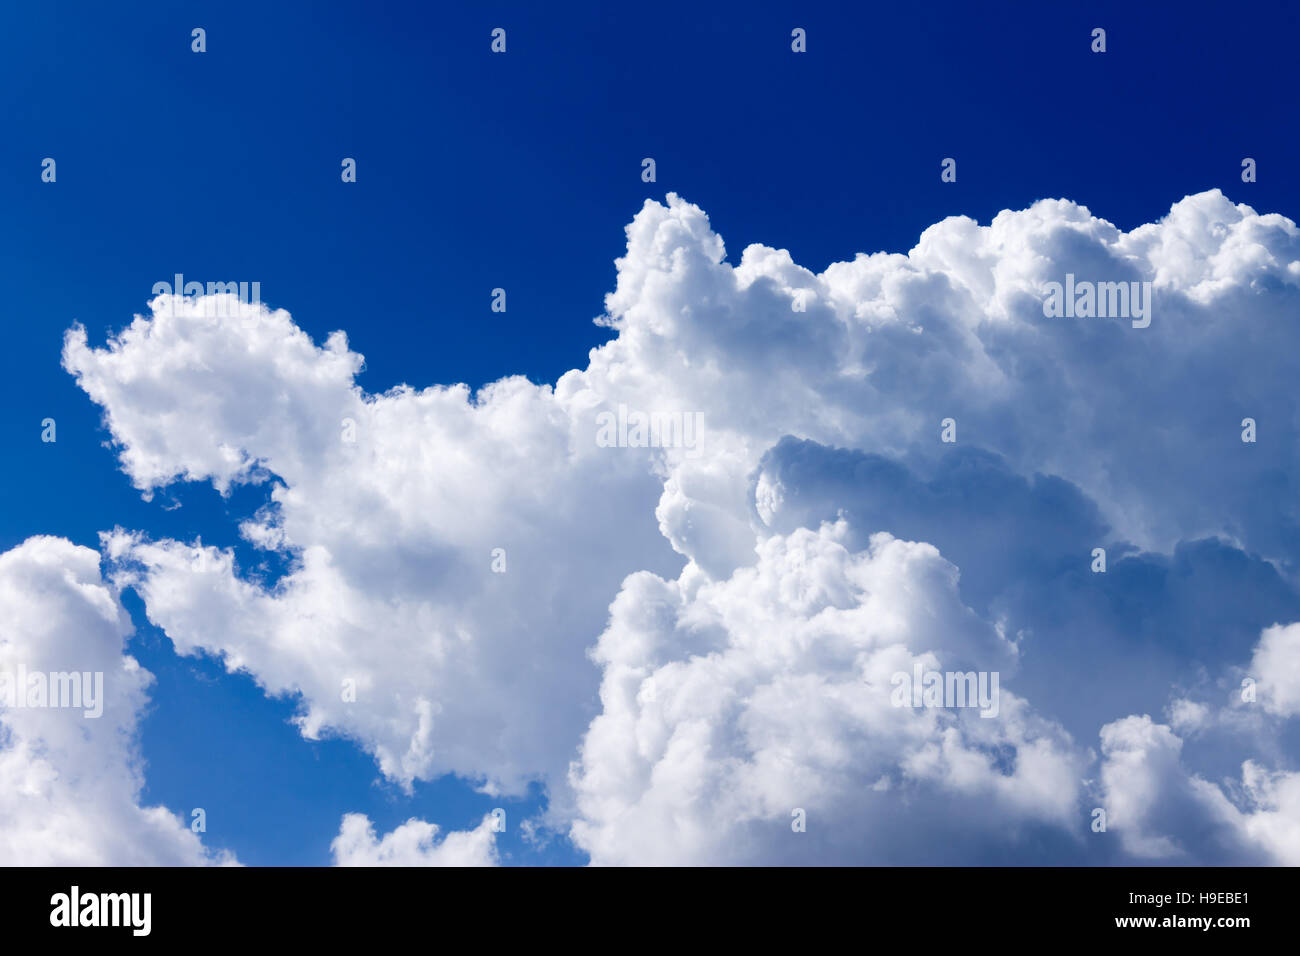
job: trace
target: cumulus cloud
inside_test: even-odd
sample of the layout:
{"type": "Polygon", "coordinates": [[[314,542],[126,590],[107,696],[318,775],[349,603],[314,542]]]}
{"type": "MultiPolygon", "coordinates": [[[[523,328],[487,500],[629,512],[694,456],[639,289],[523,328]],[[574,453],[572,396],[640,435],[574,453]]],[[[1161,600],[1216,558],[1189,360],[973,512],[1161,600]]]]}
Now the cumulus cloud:
{"type": "Polygon", "coordinates": [[[1294,733],[1294,677],[1300,657],[1295,625],[1263,628],[1245,669],[1234,667],[1175,696],[1168,705],[1169,724],[1160,724],[1144,713],[1109,722],[1101,730],[1102,756],[1099,794],[1110,825],[1127,853],[1147,863],[1273,864],[1294,866],[1300,863],[1300,774],[1294,770],[1294,751],[1287,743],[1294,733]]]}
{"type": "Polygon", "coordinates": [[[1124,233],[1073,203],[1046,199],[1023,211],[1000,213],[987,227],[957,216],[930,227],[907,256],[880,253],[829,266],[820,276],[795,265],[784,251],[750,245],[734,268],[700,210],[679,200],[647,205],[628,230],[629,245],[606,309],[620,337],[594,353],[588,369],[561,380],[644,407],[676,404],[701,410],[710,425],[709,460],[681,471],[719,470],[730,455],[746,456],[734,469],[747,472],[754,456],[787,434],[925,464],[938,454],[940,421],[955,418],[958,441],[998,452],[1019,472],[1058,475],[1098,503],[1104,519],[1140,547],[1169,551],[1178,540],[1220,534],[1271,557],[1294,560],[1295,516],[1288,490],[1298,451],[1288,383],[1296,378],[1296,354],[1275,344],[1289,337],[1300,298],[1300,232],[1285,217],[1260,214],[1213,191],[1181,200],[1163,221],[1124,233]],[[1152,326],[1138,330],[1125,321],[1044,319],[1042,288],[1069,273],[1088,280],[1152,280],[1156,297],[1152,326]],[[1240,419],[1268,420],[1269,441],[1242,445],[1240,419]],[[712,436],[719,429],[732,433],[743,449],[712,436]]]}
{"type": "Polygon", "coordinates": [[[603,666],[602,713],[592,724],[573,774],[581,815],[573,834],[595,863],[904,862],[923,852],[934,862],[969,860],[980,845],[1008,845],[1044,824],[1072,829],[1084,756],[1060,728],[1034,715],[1023,701],[1002,690],[996,711],[899,707],[895,678],[922,670],[1009,673],[1015,668],[1016,648],[962,604],[956,593],[957,572],[933,547],[877,534],[863,552],[846,549],[843,523],[769,538],[759,548],[758,563],[722,582],[666,581],[647,573],[629,577],[593,654],[603,666]],[[952,803],[971,805],[953,827],[952,803]]]}
{"type": "Polygon", "coordinates": [[[137,739],[137,725],[153,677],[123,650],[132,626],[113,589],[100,578],[98,553],[56,537],[35,537],[0,555],[0,674],[13,687],[17,675],[26,676],[29,696],[4,700],[0,710],[0,865],[189,865],[235,861],[226,854],[211,854],[183,821],[163,806],[140,806],[143,777],[137,739]],[[82,674],[80,706],[48,706],[73,701],[72,696],[32,696],[31,689],[57,674],[82,674]],[[97,699],[87,710],[86,690],[97,699]]]}
{"type": "Polygon", "coordinates": [[[980,449],[957,447],[936,460],[926,477],[898,461],[876,454],[785,438],[766,452],[750,480],[756,518],[775,534],[845,516],[849,521],[853,547],[861,547],[875,530],[933,544],[962,571],[959,586],[963,601],[1008,630],[1024,653],[1014,687],[1033,701],[1051,702],[1052,713],[1081,740],[1120,713],[1157,712],[1165,706],[1172,686],[1191,687],[1250,656],[1262,629],[1280,620],[1300,620],[1300,596],[1273,564],[1217,538],[1180,542],[1171,554],[1138,551],[1102,519],[1098,506],[1074,485],[1054,475],[1019,475],[1003,458],[980,449]],[[1106,550],[1106,573],[1093,573],[1095,547],[1106,550]]]}
{"type": "Polygon", "coordinates": [[[1291,624],[1285,627],[1276,625],[1264,630],[1248,668],[1258,684],[1258,702],[1270,714],[1285,718],[1293,717],[1300,713],[1300,624],[1291,624]]]}
{"type": "Polygon", "coordinates": [[[400,866],[405,867],[428,866],[497,866],[498,862],[493,827],[493,818],[489,814],[474,830],[449,832],[439,840],[439,827],[435,824],[413,818],[379,839],[369,818],[363,814],[351,813],[343,817],[339,834],[330,845],[336,866],[400,866]]]}
{"type": "Polygon", "coordinates": [[[1125,717],[1101,729],[1103,799],[1109,829],[1119,835],[1125,850],[1146,863],[1257,864],[1300,865],[1300,773],[1270,770],[1252,760],[1242,762],[1240,780],[1225,780],[1222,787],[1189,770],[1181,759],[1183,742],[1169,726],[1156,723],[1147,715],[1125,717]]]}
{"type": "MultiPolygon", "coordinates": [[[[268,504],[240,526],[244,539],[289,561],[281,579],[265,582],[237,569],[233,554],[120,528],[103,537],[117,586],[133,586],[181,653],[214,653],[276,694],[299,695],[303,734],[345,733],[373,754],[383,774],[405,785],[451,771],[511,793],[540,778],[596,860],[784,858],[833,844],[786,839],[795,797],[851,832],[838,852],[891,860],[990,858],[1034,828],[1050,827],[1062,855],[1078,844],[1083,741],[1117,715],[1158,711],[1170,688],[1240,659],[1261,627],[1295,620],[1296,524],[1295,314],[1300,303],[1300,231],[1213,191],[1178,201],[1164,220],[1126,233],[1073,202],[1045,200],[982,225],[958,216],[929,227],[909,254],[863,254],[814,274],[777,249],[751,245],[734,266],[702,210],[672,195],[635,216],[603,320],[617,336],[550,387],[508,377],[474,393],[460,385],[364,394],[354,382],[362,361],[339,331],[316,347],[282,309],[163,296],[102,348],[75,327],[65,337],[64,364],[103,412],[126,474],[146,495],[177,480],[265,484],[268,504]],[[867,661],[884,654],[942,662],[979,646],[1016,676],[998,720],[900,712],[864,696],[867,661]],[[1150,328],[1123,320],[1044,318],[1043,288],[1070,273],[1085,281],[1151,281],[1155,296],[1150,328]],[[626,408],[649,415],[696,414],[705,426],[691,447],[602,447],[597,416],[626,408]],[[1104,584],[1085,564],[1094,546],[1113,551],[1104,584]],[[967,834],[942,845],[908,819],[967,834]],[[1216,601],[1226,586],[1244,587],[1256,603],[1216,601]],[[945,418],[955,420],[959,451],[939,441],[945,418]],[[1244,417],[1257,420],[1259,441],[1240,441],[1244,417]],[[653,675],[655,701],[631,688],[653,675]],[[649,735],[633,747],[611,727],[649,735]],[[1092,682],[1069,694],[1071,674],[1092,682]],[[891,745],[881,727],[907,731],[891,745]],[[876,574],[889,588],[861,589],[876,574]]],[[[1170,766],[1170,741],[1124,724],[1102,744],[1170,766]]],[[[1255,776],[1254,790],[1287,807],[1286,786],[1255,776]]]]}
{"type": "Polygon", "coordinates": [[[107,350],[90,350],[78,329],[68,335],[65,359],[94,398],[112,409],[107,423],[126,449],[122,465],[143,490],[158,487],[171,477],[208,478],[220,489],[235,481],[273,481],[269,504],[240,529],[249,541],[292,557],[289,573],[272,587],[236,576],[230,554],[121,531],[104,536],[105,553],[116,562],[117,582],[140,590],[151,621],[165,629],[180,653],[218,653],[231,669],[246,669],[272,694],[302,694],[301,729],[310,738],[326,731],[351,735],[374,754],[384,775],[403,784],[453,771],[517,794],[531,779],[563,769],[587,720],[596,678],[583,658],[625,573],[645,567],[667,570],[677,563],[657,529],[653,510],[662,485],[649,467],[649,450],[597,448],[592,417],[569,414],[552,389],[512,377],[472,395],[464,386],[363,395],[350,378],[361,361],[336,334],[322,350],[310,345],[285,314],[250,305],[218,322],[202,301],[155,302],[153,319],[139,319],[107,350]],[[176,393],[161,416],[153,414],[157,396],[176,393]],[[172,447],[167,437],[181,431],[188,436],[172,447]],[[218,397],[223,380],[235,393],[218,397]]]}

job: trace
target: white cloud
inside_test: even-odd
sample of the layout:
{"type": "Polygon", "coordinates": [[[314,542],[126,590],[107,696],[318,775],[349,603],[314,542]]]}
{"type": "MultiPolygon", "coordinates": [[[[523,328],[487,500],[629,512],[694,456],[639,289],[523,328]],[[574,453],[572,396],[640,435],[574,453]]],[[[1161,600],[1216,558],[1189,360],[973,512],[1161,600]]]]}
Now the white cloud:
{"type": "MultiPolygon", "coordinates": [[[[1264,628],[1251,656],[1250,671],[1258,681],[1251,695],[1235,683],[1238,671],[1231,669],[1220,682],[1200,691],[1214,695],[1209,702],[1179,696],[1170,704],[1171,726],[1156,723],[1147,715],[1126,717],[1102,727],[1102,794],[1109,821],[1130,854],[1150,862],[1183,862],[1300,865],[1300,772],[1270,767],[1257,758],[1240,759],[1239,753],[1271,753],[1278,762],[1293,760],[1279,743],[1287,731],[1286,721],[1296,715],[1295,676],[1300,673],[1300,624],[1264,628]],[[1217,784],[1193,768],[1184,754],[1184,738],[1215,741],[1217,735],[1223,762],[1234,761],[1234,776],[1223,775],[1217,784]]],[[[1212,747],[1201,759],[1214,758],[1216,751],[1212,747]]]]}
{"type": "Polygon", "coordinates": [[[1256,762],[1247,760],[1242,764],[1242,786],[1249,808],[1239,816],[1239,825],[1251,842],[1263,848],[1270,862],[1288,866],[1300,866],[1300,773],[1268,770],[1256,762]]]}
{"type": "Polygon", "coordinates": [[[1274,626],[1264,630],[1249,666],[1249,673],[1257,683],[1257,698],[1260,705],[1270,714],[1284,718],[1293,717],[1300,713],[1300,622],[1285,626],[1274,626]]]}
{"type": "Polygon", "coordinates": [[[102,673],[102,714],[89,717],[85,708],[0,706],[0,865],[187,865],[234,861],[224,853],[214,857],[182,820],[164,807],[139,805],[143,777],[137,742],[137,720],[146,704],[151,675],[123,650],[132,627],[113,590],[100,579],[98,553],[56,537],[35,537],[0,555],[0,674],[102,673]]]}
{"type": "Polygon", "coordinates": [[[603,666],[602,714],[593,722],[573,771],[581,816],[573,835],[596,863],[680,864],[801,861],[899,862],[928,853],[935,861],[968,862],[976,839],[1014,844],[1018,833],[1035,824],[1073,829],[1083,757],[1060,728],[1033,715],[1023,701],[1002,690],[998,717],[982,718],[977,710],[898,707],[893,699],[893,675],[915,669],[998,672],[1008,678],[1015,668],[1015,648],[960,603],[955,571],[932,547],[877,534],[868,551],[852,553],[841,544],[848,531],[842,524],[768,539],[760,546],[758,564],[716,584],[688,575],[673,583],[645,573],[628,579],[593,655],[603,666]],[[805,833],[792,830],[793,814],[801,808],[809,820],[805,833]],[[907,826],[889,827],[883,821],[907,817],[907,826]],[[958,829],[961,842],[947,843],[943,835],[958,829]],[[951,804],[965,805],[955,818],[951,804]]]}
{"type": "Polygon", "coordinates": [[[1117,833],[1127,851],[1145,863],[1258,864],[1300,865],[1300,772],[1271,771],[1251,759],[1242,763],[1240,781],[1225,780],[1226,789],[1187,769],[1181,757],[1183,741],[1169,728],[1146,715],[1125,717],[1101,728],[1103,805],[1107,813],[1108,832],[1117,833]]]}
{"type": "Polygon", "coordinates": [[[269,471],[277,476],[273,506],[242,527],[249,541],[292,549],[296,566],[272,591],[232,577],[230,558],[210,551],[206,566],[190,547],[118,533],[106,538],[106,554],[122,561],[118,581],[137,584],[153,621],[166,629],[181,653],[223,653],[230,668],[246,668],[272,693],[303,693],[306,703],[300,726],[309,737],[327,730],[353,735],[375,754],[384,773],[403,784],[449,771],[492,778],[513,793],[549,770],[562,773],[588,715],[597,677],[583,657],[625,572],[641,567],[672,568],[677,562],[658,532],[653,512],[661,485],[647,466],[648,451],[597,448],[593,416],[571,417],[549,388],[506,378],[473,397],[463,386],[362,396],[349,377],[360,361],[336,335],[324,350],[312,350],[282,312],[247,311],[224,325],[211,320],[200,302],[174,308],[159,303],[153,321],[137,320],[111,352],[86,350],[71,332],[66,355],[93,396],[114,409],[109,423],[128,448],[149,449],[122,459],[139,486],[153,487],[170,475],[209,476],[217,486],[269,471]],[[181,399],[156,416],[154,397],[175,391],[181,399]],[[506,573],[492,573],[493,551],[505,549],[506,573]],[[345,680],[357,686],[355,703],[342,700],[345,680]],[[224,379],[239,393],[214,397],[224,379]],[[186,433],[173,447],[167,435],[186,433]]]}
{"type": "Polygon", "coordinates": [[[378,840],[369,818],[363,814],[351,813],[343,817],[339,834],[330,845],[336,866],[448,866],[453,867],[498,865],[492,817],[488,814],[476,829],[465,831],[453,831],[438,839],[439,829],[437,825],[413,818],[378,840]]]}
{"type": "MultiPolygon", "coordinates": [[[[654,618],[623,629],[664,656],[655,668],[675,696],[693,681],[747,707],[775,741],[809,720],[836,741],[849,703],[835,695],[845,665],[773,639],[772,648],[748,648],[742,635],[784,625],[801,633],[850,596],[838,565],[857,567],[857,551],[817,550],[824,577],[766,595],[765,612],[734,610],[705,626],[681,626],[674,601],[705,615],[711,587],[740,590],[767,553],[794,540],[769,526],[797,490],[751,480],[764,453],[785,434],[876,452],[929,476],[942,453],[939,420],[956,418],[959,442],[999,452],[1014,472],[1060,474],[1095,502],[1118,536],[1155,549],[1214,532],[1269,558],[1293,559],[1297,497],[1282,476],[1300,474],[1300,436],[1288,402],[1300,355],[1287,335],[1300,297],[1300,234],[1288,219],[1259,215],[1213,191],[1179,201],[1164,221],[1124,233],[1071,202],[1046,200],[982,226],[960,217],[931,226],[908,255],[862,255],[813,275],[782,251],[751,245],[733,267],[702,211],[678,198],[645,205],[632,224],[607,313],[618,336],[550,388],[507,377],[472,395],[463,385],[365,395],[353,381],[362,361],[337,332],[317,349],[283,311],[238,305],[220,322],[201,303],[162,297],[106,348],[91,348],[79,327],[65,338],[64,365],[104,411],[128,476],[146,493],[176,480],[272,481],[271,505],[241,528],[248,542],[293,556],[291,572],[272,588],[236,575],[228,552],[197,564],[192,546],[120,530],[104,538],[119,584],[134,586],[181,653],[211,652],[248,671],[271,693],[302,694],[304,734],[347,733],[374,754],[384,774],[404,784],[451,771],[515,793],[534,777],[547,782],[563,816],[573,810],[563,771],[594,714],[579,778],[586,809],[578,831],[601,859],[730,854],[718,841],[736,830],[692,809],[698,786],[740,802],[727,811],[760,828],[786,794],[766,763],[738,782],[752,755],[719,745],[713,734],[744,734],[734,715],[710,709],[654,732],[676,734],[663,781],[618,782],[649,758],[599,744],[601,720],[641,720],[610,711],[611,657],[602,677],[583,655],[604,628],[601,647],[619,646],[619,615],[654,618]],[[1153,324],[1043,318],[1040,288],[1070,272],[1089,279],[1153,281],[1157,292],[1153,324]],[[707,426],[696,449],[597,448],[596,416],[621,404],[647,412],[698,412],[707,426]],[[778,680],[765,656],[780,649],[808,670],[803,684],[778,680]],[[727,650],[748,675],[714,674],[708,661],[727,650]],[[1237,423],[1247,415],[1260,421],[1260,442],[1243,445],[1237,423]],[[647,831],[629,837],[612,806],[625,806],[647,831]],[[508,572],[492,573],[492,549],[506,549],[508,572]],[[690,832],[662,846],[654,834],[675,826],[690,832]],[[343,700],[344,681],[356,682],[356,702],[343,700]],[[790,308],[806,292],[807,312],[790,308]]],[[[891,793],[890,765],[934,788],[935,801],[961,794],[1005,820],[1049,821],[1068,834],[1068,750],[1015,698],[1002,719],[956,730],[922,717],[932,734],[909,751],[870,756],[871,780],[847,774],[872,793],[891,793]],[[1002,792],[1007,747],[1017,752],[1015,793],[1002,792]]],[[[920,629],[932,623],[917,607],[953,589],[935,567],[877,610],[920,629]]],[[[815,764],[800,777],[821,805],[850,813],[831,771],[815,764]]],[[[938,653],[953,635],[897,633],[896,646],[938,653]]],[[[897,845],[862,844],[901,858],[927,844],[899,836],[897,845]]],[[[1034,652],[1053,654],[1049,635],[1034,652]]]]}

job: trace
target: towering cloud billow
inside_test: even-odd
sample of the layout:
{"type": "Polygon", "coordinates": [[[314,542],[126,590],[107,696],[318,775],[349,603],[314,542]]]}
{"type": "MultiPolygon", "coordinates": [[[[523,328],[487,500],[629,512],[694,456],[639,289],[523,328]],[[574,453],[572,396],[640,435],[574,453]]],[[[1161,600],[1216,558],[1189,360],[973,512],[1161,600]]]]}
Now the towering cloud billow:
{"type": "Polygon", "coordinates": [[[1022,700],[993,686],[992,706],[916,707],[907,681],[915,672],[1013,675],[1017,648],[962,604],[956,593],[957,571],[931,547],[876,534],[861,553],[844,548],[848,529],[842,523],[766,539],[758,550],[758,564],[716,584],[693,574],[671,583],[646,573],[630,577],[593,655],[603,665],[602,714],[593,722],[574,773],[581,816],[574,835],[596,863],[848,862],[868,856],[881,862],[933,862],[1004,853],[1049,826],[1068,830],[1076,815],[1084,756],[1061,728],[1036,716],[1022,700]]]}
{"type": "MultiPolygon", "coordinates": [[[[450,771],[509,794],[540,778],[552,795],[552,819],[598,862],[1114,860],[1264,854],[1259,841],[1297,825],[1285,736],[1297,645],[1265,629],[1299,621],[1297,523],[1300,231],[1212,191],[1178,201],[1164,220],[1125,232],[1070,201],[1046,200],[983,225],[958,217],[931,226],[908,254],[861,255],[814,275],[780,250],[751,245],[733,266],[702,210],[672,195],[635,216],[603,321],[618,334],[552,387],[507,377],[475,393],[460,385],[365,394],[354,382],[362,361],[339,331],[317,347],[282,309],[163,296],[103,348],[70,329],[63,363],[103,412],[128,478],[146,494],[180,480],[267,484],[268,503],[240,527],[247,542],[288,559],[288,572],[272,584],[239,571],[232,554],[119,528],[103,537],[117,585],[134,587],[180,653],[216,653],[275,693],[300,695],[303,734],[345,733],[374,755],[382,773],[403,785],[450,771]],[[893,705],[890,678],[921,663],[923,669],[1001,674],[999,713],[893,705]],[[1044,309],[1044,297],[1069,275],[1073,283],[1149,283],[1148,325],[1044,309]],[[1222,820],[1165,834],[1136,812],[1127,785],[1222,820]],[[1214,745],[1191,754],[1168,725],[1140,720],[1169,706],[1215,725],[1214,745]],[[1249,666],[1270,698],[1228,707],[1220,682],[1249,666]],[[1192,762],[1239,781],[1208,798],[1192,762]],[[1090,811],[1110,801],[1115,828],[1094,833],[1090,811]],[[1107,550],[1106,571],[1092,571],[1093,549],[1107,550]]],[[[349,845],[383,847],[354,820],[349,845]]]]}

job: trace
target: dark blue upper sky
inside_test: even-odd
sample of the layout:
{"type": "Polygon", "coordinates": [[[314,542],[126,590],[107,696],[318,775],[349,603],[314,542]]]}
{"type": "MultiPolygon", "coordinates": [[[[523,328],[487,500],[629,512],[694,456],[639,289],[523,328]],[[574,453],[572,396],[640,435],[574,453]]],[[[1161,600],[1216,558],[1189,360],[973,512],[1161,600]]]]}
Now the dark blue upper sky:
{"type": "MultiPolygon", "coordinates": [[[[1160,217],[1177,198],[1214,186],[1262,211],[1298,214],[1294,4],[1001,3],[997,4],[585,4],[175,3],[7,5],[0,14],[0,211],[6,318],[0,437],[9,451],[0,550],[43,532],[92,546],[113,525],[228,546],[265,489],[243,489],[226,501],[204,484],[142,501],[119,472],[96,409],[58,364],[63,331],[79,320],[97,345],[144,309],[153,284],[179,273],[198,280],[260,281],[263,302],[285,308],[316,340],[341,327],[367,362],[363,387],[489,381],[508,373],[551,382],[609,336],[594,324],[624,245],[623,228],[645,200],[673,190],[708,211],[733,260],[752,241],[785,248],[810,269],[879,249],[906,253],[926,226],[955,213],[981,220],[1044,197],[1069,197],[1125,229],[1160,217]],[[940,183],[940,159],[957,158],[958,183],[940,183]],[[492,28],[508,30],[507,54],[489,52],[492,28]],[[40,444],[40,421],[57,419],[58,443],[40,444]],[[791,28],[807,29],[808,53],[790,52],[791,28]],[[509,312],[490,312],[492,288],[508,290],[509,312]],[[342,158],[358,160],[358,183],[340,182],[342,158]],[[1258,160],[1259,182],[1240,182],[1244,156],[1258,160]],[[1107,53],[1089,51],[1092,28],[1107,29],[1107,53]],[[57,184],[40,182],[42,158],[57,160],[57,184]],[[207,30],[207,53],[191,53],[191,28],[207,30]],[[641,158],[656,159],[658,182],[641,182],[641,158]]],[[[324,863],[342,812],[368,812],[381,833],[412,815],[464,828],[496,803],[455,780],[419,787],[413,800],[379,783],[372,760],[346,742],[305,743],[286,721],[293,702],[271,701],[212,662],[180,661],[128,594],[138,630],[131,649],[159,679],[142,735],[151,799],[184,814],[204,801],[211,845],[231,847],[244,862],[324,863]]],[[[561,844],[533,851],[513,836],[502,846],[518,860],[582,861],[561,844]]]]}

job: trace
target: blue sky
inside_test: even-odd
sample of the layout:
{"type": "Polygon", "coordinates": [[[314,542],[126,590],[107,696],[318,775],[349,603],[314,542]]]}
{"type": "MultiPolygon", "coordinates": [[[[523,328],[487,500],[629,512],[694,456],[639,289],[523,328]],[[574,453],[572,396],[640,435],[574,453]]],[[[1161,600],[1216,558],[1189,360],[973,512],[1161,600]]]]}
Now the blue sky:
{"type": "MultiPolygon", "coordinates": [[[[356,382],[369,391],[465,382],[474,388],[512,373],[550,384],[614,334],[596,324],[628,241],[623,230],[645,201],[674,192],[705,210],[734,263],[751,242],[779,248],[816,273],[859,252],[908,252],[926,228],[954,214],[978,220],[1064,196],[1124,230],[1160,219],[1178,199],[1218,187],[1233,201],[1293,217],[1298,209],[1294,5],[1065,3],[988,5],[542,4],[138,3],[126,8],[53,2],[7,7],[0,17],[0,95],[5,129],[0,158],[0,249],[10,318],[1,379],[5,448],[0,551],[43,533],[98,548],[98,533],[120,526],[163,538],[219,545],[256,564],[237,524],[269,500],[267,485],[239,486],[226,498],[205,481],[173,483],[146,502],[121,471],[98,407],[59,364],[64,332],[79,321],[95,348],[145,310],[154,283],[174,276],[260,281],[263,302],[287,310],[317,344],[339,327],[366,363],[356,382]],[[489,53],[490,30],[508,30],[507,55],[489,53]],[[808,30],[808,54],[790,53],[790,29],[808,30]],[[1240,182],[1241,157],[1258,159],[1259,182],[1240,182]],[[341,158],[357,158],[358,183],[340,183],[341,158]],[[940,183],[939,161],[957,158],[958,183],[940,183]],[[57,419],[58,443],[40,443],[40,421],[57,419]],[[491,289],[508,289],[508,312],[490,312],[491,289]],[[207,53],[190,52],[190,29],[207,29],[207,53]],[[1107,53],[1090,53],[1089,32],[1107,29],[1107,53]],[[40,161],[57,159],[58,183],[41,183],[40,161]],[[641,182],[641,158],[656,159],[657,183],[641,182]]],[[[248,675],[230,675],[211,657],[179,657],[129,589],[122,599],[137,629],[127,648],[157,680],[139,730],[148,805],[208,810],[207,843],[251,864],[326,864],[343,813],[367,813],[380,834],[415,816],[461,831],[498,805],[519,821],[546,805],[540,782],[522,800],[491,798],[456,776],[416,782],[412,795],[379,775],[373,755],[349,740],[304,741],[290,723],[295,701],[267,698],[248,675]]],[[[589,856],[561,834],[539,848],[512,826],[498,842],[504,863],[585,863],[589,856]]],[[[1275,621],[1265,612],[1242,626],[1254,634],[1275,621]]]]}

